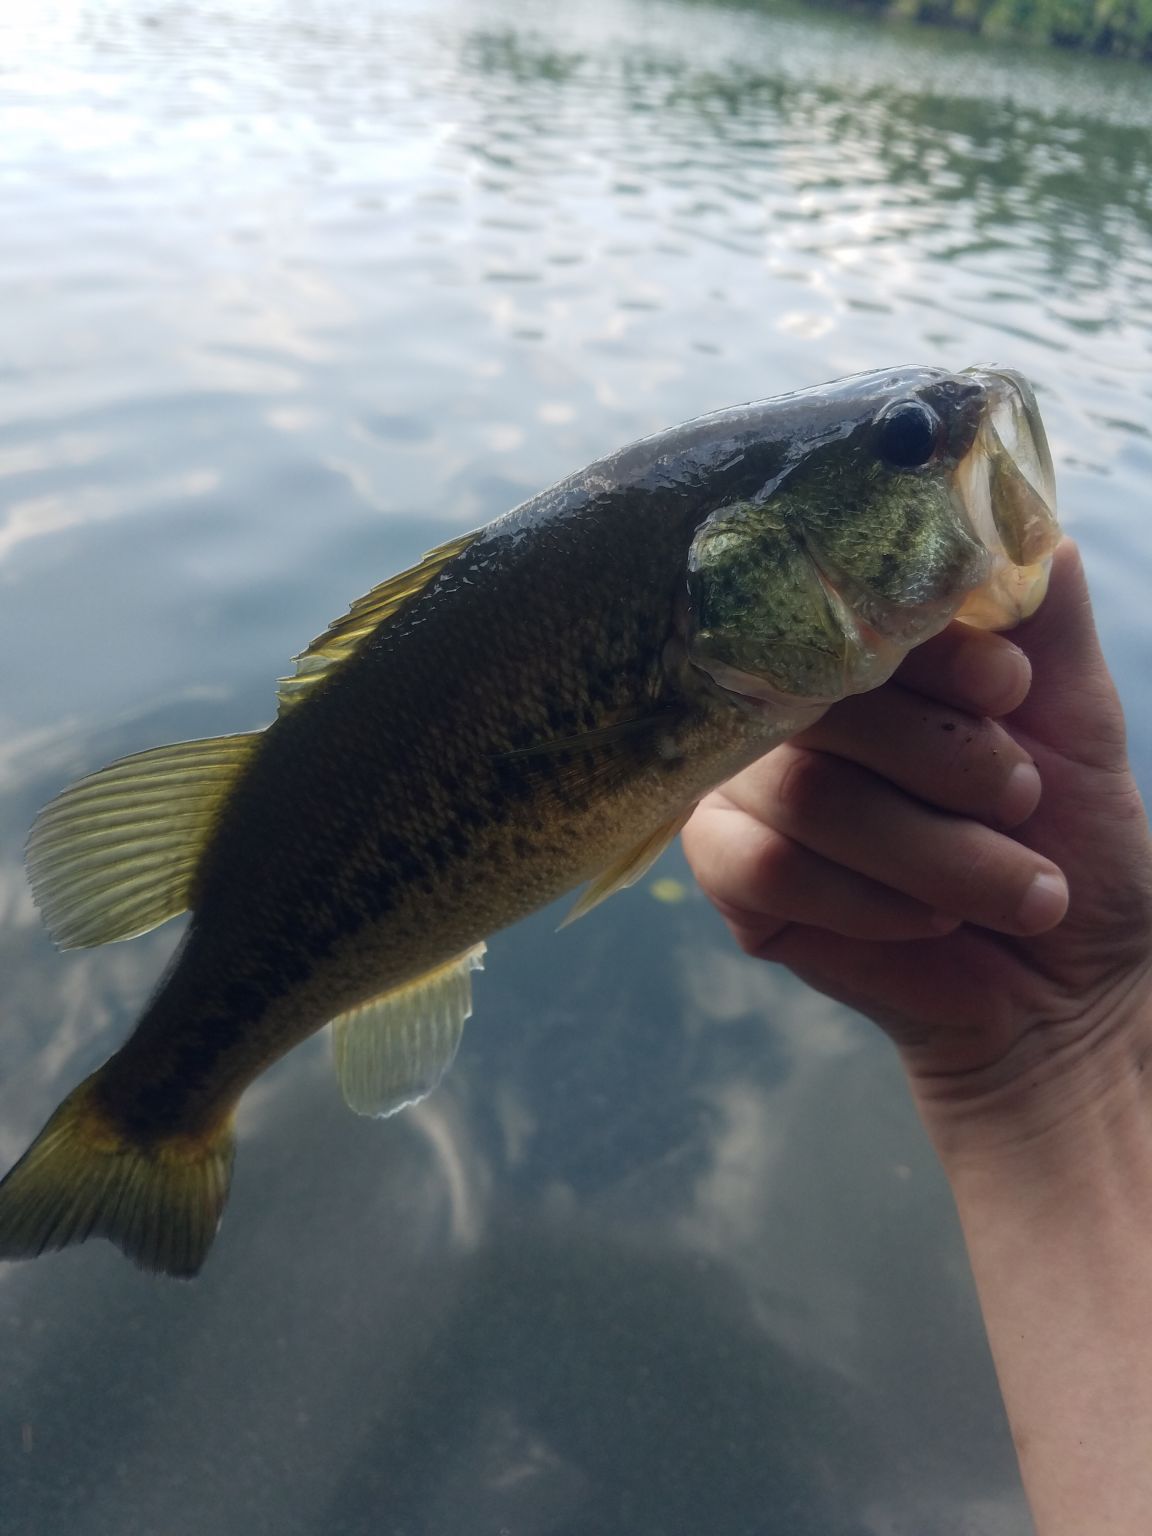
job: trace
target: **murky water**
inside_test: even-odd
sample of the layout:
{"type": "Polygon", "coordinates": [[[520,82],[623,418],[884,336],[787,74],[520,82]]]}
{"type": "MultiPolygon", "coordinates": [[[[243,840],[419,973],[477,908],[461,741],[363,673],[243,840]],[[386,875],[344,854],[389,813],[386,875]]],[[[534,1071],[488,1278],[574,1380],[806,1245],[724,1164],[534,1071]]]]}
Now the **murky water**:
{"type": "MultiPolygon", "coordinates": [[[[235,6],[136,0],[9,0],[0,13],[0,883],[0,1163],[14,1158],[63,1092],[120,1041],[176,939],[172,931],[98,953],[53,954],[24,887],[19,850],[34,810],[75,774],[152,743],[262,724],[289,656],[379,577],[619,443],[710,408],[894,361],[1009,361],[1040,387],[1070,527],[1084,543],[1145,786],[1152,789],[1149,487],[1152,464],[1152,74],[736,4],[259,0],[235,6]]],[[[895,1536],[1021,1536],[1028,1526],[950,1205],[883,1042],[847,1013],[735,954],[699,897],[646,883],[559,936],[548,913],[496,939],[455,1073],[425,1107],[382,1125],[342,1110],[321,1039],[295,1053],[246,1102],[233,1202],[211,1263],[193,1287],[149,1281],[102,1244],[0,1271],[0,1531],[3,1535],[326,1536],[895,1536]]],[[[677,853],[659,874],[687,880],[677,853]]]]}

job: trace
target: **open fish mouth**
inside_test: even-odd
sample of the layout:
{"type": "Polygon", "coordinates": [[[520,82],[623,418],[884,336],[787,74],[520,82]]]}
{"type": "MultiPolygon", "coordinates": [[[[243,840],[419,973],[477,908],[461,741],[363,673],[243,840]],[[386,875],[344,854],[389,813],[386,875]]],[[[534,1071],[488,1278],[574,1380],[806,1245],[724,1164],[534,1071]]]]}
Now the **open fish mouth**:
{"type": "Polygon", "coordinates": [[[957,467],[955,482],[971,527],[992,558],[989,577],[968,595],[954,616],[978,628],[1004,629],[1032,615],[1046,594],[1052,556],[1061,536],[1056,514],[1055,476],[1050,451],[1034,393],[1026,379],[1012,369],[973,366],[964,372],[981,384],[988,402],[971,448],[957,467]]]}

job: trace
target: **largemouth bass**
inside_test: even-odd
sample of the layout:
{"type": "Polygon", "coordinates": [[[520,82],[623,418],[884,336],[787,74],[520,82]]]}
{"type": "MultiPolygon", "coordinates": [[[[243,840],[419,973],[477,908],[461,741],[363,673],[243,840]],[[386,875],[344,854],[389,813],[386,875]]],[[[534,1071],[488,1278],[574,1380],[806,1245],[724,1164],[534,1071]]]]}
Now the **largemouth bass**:
{"type": "Polygon", "coordinates": [[[126,1045],[68,1096],[0,1186],[0,1259],[26,1257],[102,1235],[145,1269],[189,1277],[200,1269],[217,1230],[230,1183],[234,1110],[247,1085],[287,1051],[331,1020],[339,1085],[354,1111],[384,1116],[430,1092],[456,1054],[486,936],[586,881],[575,915],[638,878],[676,834],[701,796],[847,695],[882,684],[908,650],[960,615],[980,625],[1007,627],[1040,603],[1057,534],[1051,461],[1031,388],[1009,370],[888,369],[704,417],[621,449],[477,531],[456,538],[365,596],[299,657],[266,731],[157,748],[120,761],[65,790],[36,820],[27,848],[33,891],[52,935],[63,948],[129,939],[190,908],[185,941],[126,1045]]]}

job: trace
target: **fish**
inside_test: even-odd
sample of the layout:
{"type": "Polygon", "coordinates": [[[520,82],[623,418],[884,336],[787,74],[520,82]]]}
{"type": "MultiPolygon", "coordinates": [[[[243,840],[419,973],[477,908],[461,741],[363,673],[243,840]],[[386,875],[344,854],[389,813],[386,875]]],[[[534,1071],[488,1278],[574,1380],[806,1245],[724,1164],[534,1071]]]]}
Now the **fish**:
{"type": "Polygon", "coordinates": [[[1007,628],[1039,606],[1059,533],[1051,458],[1033,389],[1010,368],[888,368],[703,416],[614,452],[373,588],[304,651],[279,688],[277,718],[264,730],[150,748],[69,786],[37,816],[26,849],[33,897],[60,948],[129,940],[188,910],[192,915],[174,958],[125,1044],[67,1096],[0,1184],[0,1260],[23,1259],[101,1236],[148,1272],[190,1278],[201,1269],[219,1227],[232,1176],[235,1110],[247,1086],[296,1045],[331,1023],[335,1071],[346,1103],[359,1114],[385,1117],[431,1093],[456,1056],[488,936],[583,884],[569,921],[643,876],[707,792],[815,720],[838,699],[883,684],[907,652],[958,618],[983,627],[1007,628]]]}

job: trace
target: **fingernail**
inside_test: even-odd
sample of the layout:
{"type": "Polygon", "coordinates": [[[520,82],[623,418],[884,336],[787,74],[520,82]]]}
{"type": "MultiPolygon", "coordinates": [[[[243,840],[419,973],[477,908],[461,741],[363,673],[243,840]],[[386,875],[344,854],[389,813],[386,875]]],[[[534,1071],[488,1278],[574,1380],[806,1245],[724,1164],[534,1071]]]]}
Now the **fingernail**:
{"type": "Polygon", "coordinates": [[[1063,918],[1067,909],[1069,896],[1067,884],[1063,876],[1056,872],[1045,872],[1036,876],[1027,890],[1018,910],[1017,919],[1020,928],[1028,933],[1041,933],[1053,927],[1063,918]]]}
{"type": "Polygon", "coordinates": [[[993,644],[985,640],[965,645],[954,660],[956,682],[969,704],[978,712],[991,715],[1006,713],[1020,704],[1027,692],[1031,679],[1031,665],[1025,653],[1009,642],[1001,640],[993,644]]]}
{"type": "Polygon", "coordinates": [[[1042,787],[1039,773],[1032,763],[1024,762],[1016,765],[1010,773],[1001,794],[998,805],[998,816],[1002,825],[1012,827],[1019,825],[1033,813],[1039,801],[1042,787]]]}

